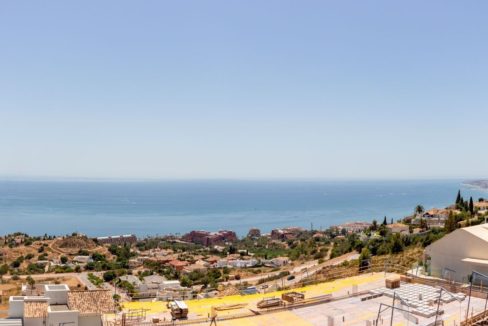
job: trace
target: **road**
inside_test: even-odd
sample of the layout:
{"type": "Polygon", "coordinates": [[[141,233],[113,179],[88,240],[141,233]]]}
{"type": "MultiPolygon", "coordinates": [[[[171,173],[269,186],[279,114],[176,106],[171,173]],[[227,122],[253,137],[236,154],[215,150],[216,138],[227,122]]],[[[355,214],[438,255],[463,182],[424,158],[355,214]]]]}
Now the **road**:
{"type": "Polygon", "coordinates": [[[341,264],[346,261],[349,261],[358,259],[360,255],[356,252],[352,252],[326,261],[324,263],[315,265],[309,268],[303,268],[297,273],[292,273],[292,275],[296,277],[292,280],[287,281],[286,276],[283,282],[283,286],[291,286],[302,281],[304,279],[314,275],[315,274],[325,267],[336,266],[341,264]]]}
{"type": "MultiPolygon", "coordinates": [[[[293,286],[305,279],[319,272],[322,268],[332,266],[336,266],[341,264],[346,261],[354,260],[359,258],[359,253],[349,253],[344,255],[331,259],[321,264],[316,264],[309,268],[306,267],[297,272],[291,273],[295,278],[291,280],[287,280],[289,276],[286,276],[280,279],[264,283],[262,285],[267,285],[270,290],[279,286],[282,287],[288,287],[293,286]]],[[[296,271],[297,267],[293,270],[296,271]]]]}
{"type": "MultiPolygon", "coordinates": [[[[346,261],[354,260],[359,258],[359,254],[354,252],[331,259],[327,260],[323,263],[319,264],[318,260],[309,261],[302,264],[294,267],[290,272],[291,275],[295,276],[295,279],[289,281],[285,279],[289,276],[284,276],[283,280],[279,280],[280,284],[282,282],[284,286],[291,285],[301,281],[303,279],[313,275],[325,267],[339,265],[346,261]]],[[[270,277],[279,275],[280,271],[266,273],[250,277],[239,279],[221,283],[227,285],[231,284],[234,285],[241,284],[246,281],[249,284],[257,284],[261,280],[266,279],[270,277]]],[[[275,284],[276,280],[266,283],[262,283],[268,285],[275,284]]],[[[330,249],[326,257],[330,257],[331,251],[330,249]]]]}

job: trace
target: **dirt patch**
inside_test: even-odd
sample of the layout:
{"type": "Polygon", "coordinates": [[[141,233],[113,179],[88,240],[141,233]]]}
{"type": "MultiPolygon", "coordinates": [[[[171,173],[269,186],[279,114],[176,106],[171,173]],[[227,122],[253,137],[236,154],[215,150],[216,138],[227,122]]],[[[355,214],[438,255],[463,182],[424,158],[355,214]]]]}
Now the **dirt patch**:
{"type": "Polygon", "coordinates": [[[4,303],[0,304],[0,318],[4,318],[8,317],[8,304],[2,304],[4,303]]]}
{"type": "Polygon", "coordinates": [[[54,251],[65,254],[77,254],[81,249],[90,250],[94,250],[97,246],[94,241],[85,236],[71,236],[61,239],[57,239],[52,243],[51,247],[54,251]]]}
{"type": "Polygon", "coordinates": [[[1,249],[2,257],[3,255],[5,262],[9,263],[13,261],[22,256],[26,256],[27,254],[31,254],[37,257],[38,253],[37,248],[31,247],[26,247],[22,245],[22,246],[11,248],[6,247],[1,249]]]}
{"type": "Polygon", "coordinates": [[[5,293],[12,291],[19,287],[19,285],[7,283],[8,284],[0,284],[0,290],[5,296],[5,293]]]}

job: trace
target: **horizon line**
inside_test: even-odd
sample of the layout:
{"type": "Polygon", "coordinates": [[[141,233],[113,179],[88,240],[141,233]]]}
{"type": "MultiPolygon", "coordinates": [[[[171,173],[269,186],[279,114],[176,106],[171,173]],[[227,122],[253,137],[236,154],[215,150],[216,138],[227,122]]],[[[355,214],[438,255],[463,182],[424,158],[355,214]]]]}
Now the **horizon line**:
{"type": "Polygon", "coordinates": [[[427,176],[405,177],[190,177],[192,178],[177,177],[173,178],[169,177],[87,177],[65,176],[4,176],[0,175],[0,181],[20,181],[43,182],[206,182],[290,182],[326,182],[349,181],[439,181],[446,180],[459,181],[463,183],[469,181],[488,180],[486,177],[479,177],[427,176]]]}

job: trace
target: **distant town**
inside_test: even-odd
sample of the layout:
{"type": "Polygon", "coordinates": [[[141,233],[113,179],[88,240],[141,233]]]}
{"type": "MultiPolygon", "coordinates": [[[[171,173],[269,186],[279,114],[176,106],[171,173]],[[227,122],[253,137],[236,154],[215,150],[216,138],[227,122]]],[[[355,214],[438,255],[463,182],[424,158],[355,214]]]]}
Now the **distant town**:
{"type": "Polygon", "coordinates": [[[474,187],[482,189],[488,189],[488,180],[471,180],[469,181],[465,181],[464,184],[465,185],[474,187]]]}

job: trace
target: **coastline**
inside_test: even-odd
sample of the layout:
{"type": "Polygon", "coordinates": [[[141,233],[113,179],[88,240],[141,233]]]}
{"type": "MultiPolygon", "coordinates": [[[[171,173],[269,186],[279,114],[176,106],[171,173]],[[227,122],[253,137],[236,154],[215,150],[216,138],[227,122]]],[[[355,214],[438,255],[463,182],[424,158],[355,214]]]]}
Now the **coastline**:
{"type": "Polygon", "coordinates": [[[135,234],[139,237],[154,236],[166,234],[181,234],[194,230],[210,230],[228,229],[235,231],[242,238],[253,226],[265,233],[280,227],[297,226],[309,229],[311,225],[318,230],[353,221],[370,222],[374,219],[380,222],[385,216],[397,220],[412,213],[415,206],[420,203],[427,209],[434,207],[444,207],[452,203],[458,190],[462,190],[466,197],[483,197],[486,192],[463,186],[462,180],[422,180],[418,181],[361,181],[307,182],[303,181],[257,182],[210,182],[187,182],[111,183],[68,182],[64,183],[28,182],[0,182],[0,218],[3,222],[2,233],[23,232],[34,235],[83,233],[94,237],[121,234],[135,234]]]}

